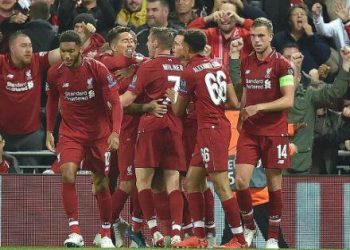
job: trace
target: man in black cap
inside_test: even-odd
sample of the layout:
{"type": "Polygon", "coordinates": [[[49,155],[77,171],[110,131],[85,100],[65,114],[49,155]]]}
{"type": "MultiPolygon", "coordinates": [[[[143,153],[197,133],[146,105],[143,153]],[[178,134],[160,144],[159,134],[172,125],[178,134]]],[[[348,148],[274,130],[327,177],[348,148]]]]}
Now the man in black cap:
{"type": "Polygon", "coordinates": [[[99,50],[104,43],[105,43],[105,39],[99,34],[95,33],[96,29],[96,20],[93,15],[92,15],[88,13],[81,13],[74,18],[73,24],[74,26],[74,30],[79,36],[82,41],[83,56],[91,57],[94,58],[98,54],[99,50]]]}
{"type": "Polygon", "coordinates": [[[60,25],[59,26],[59,33],[73,28],[74,18],[78,15],[84,13],[88,13],[92,15],[96,20],[96,32],[106,37],[108,31],[114,26],[115,22],[116,13],[114,8],[109,0],[80,0],[82,1],[74,0],[59,0],[58,17],[60,25]]]}

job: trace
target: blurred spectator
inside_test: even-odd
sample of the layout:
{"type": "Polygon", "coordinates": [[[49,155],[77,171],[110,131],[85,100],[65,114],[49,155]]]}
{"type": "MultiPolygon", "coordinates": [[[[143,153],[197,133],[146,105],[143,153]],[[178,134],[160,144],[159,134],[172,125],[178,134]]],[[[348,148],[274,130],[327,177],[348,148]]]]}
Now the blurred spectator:
{"type": "Polygon", "coordinates": [[[318,140],[321,136],[329,134],[334,134],[342,126],[343,120],[340,113],[332,110],[324,108],[321,108],[316,110],[315,132],[314,130],[315,135],[313,148],[312,153],[312,163],[311,174],[337,174],[336,166],[337,164],[339,143],[335,145],[326,143],[318,140]]]}
{"type": "Polygon", "coordinates": [[[330,47],[323,38],[314,33],[311,26],[308,22],[307,16],[308,12],[307,6],[303,4],[298,4],[300,5],[295,5],[289,9],[288,15],[288,19],[290,24],[290,29],[286,31],[279,32],[274,38],[273,44],[278,51],[282,51],[283,46],[289,43],[297,43],[304,57],[302,68],[306,73],[309,73],[311,69],[318,68],[321,64],[325,63],[331,67],[332,74],[338,70],[338,61],[334,60],[331,55],[331,51],[330,47]]]}
{"type": "Polygon", "coordinates": [[[178,30],[182,28],[181,26],[177,25],[170,21],[168,21],[169,11],[169,4],[167,0],[148,0],[146,10],[147,8],[147,23],[144,25],[139,27],[136,31],[137,35],[138,45],[136,51],[146,56],[148,56],[147,42],[149,34],[150,28],[155,27],[165,27],[173,29],[178,30]]]}
{"type": "Polygon", "coordinates": [[[93,15],[96,20],[96,28],[97,32],[105,37],[108,31],[114,26],[116,14],[113,7],[109,1],[110,0],[60,0],[59,5],[58,13],[59,21],[59,34],[63,31],[68,30],[73,28],[73,23],[74,19],[78,14],[85,13],[89,13],[93,15]]]}
{"type": "Polygon", "coordinates": [[[99,52],[100,48],[104,45],[105,41],[105,40],[100,34],[96,33],[95,34],[96,28],[96,21],[92,15],[87,13],[83,13],[76,16],[73,23],[74,27],[74,31],[78,34],[82,42],[82,46],[81,47],[83,51],[82,53],[84,57],[85,56],[94,58],[99,52]]]}
{"type": "Polygon", "coordinates": [[[33,52],[47,51],[51,49],[52,43],[56,36],[56,32],[54,30],[52,25],[48,22],[50,15],[50,6],[45,2],[41,2],[39,1],[32,4],[30,10],[29,14],[30,20],[29,22],[25,24],[22,31],[29,36],[32,42],[33,52]]]}
{"type": "Polygon", "coordinates": [[[267,15],[269,18],[273,23],[274,31],[276,35],[279,32],[287,30],[289,26],[288,21],[289,20],[285,17],[288,15],[288,11],[291,5],[289,1],[290,0],[263,0],[263,10],[267,15]]]}
{"type": "Polygon", "coordinates": [[[326,166],[321,169],[321,174],[336,174],[337,170],[334,168],[337,162],[339,166],[338,157],[338,150],[340,144],[340,148],[344,147],[345,150],[350,150],[350,108],[349,106],[350,100],[343,100],[345,105],[342,110],[341,115],[342,120],[341,121],[340,126],[337,127],[337,129],[332,129],[330,133],[323,134],[323,135],[316,138],[314,144],[323,147],[319,151],[329,150],[329,148],[333,148],[334,156],[334,160],[332,165],[328,164],[329,165],[321,164],[321,166],[326,166]],[[335,160],[336,157],[336,162],[335,160]]]}
{"type": "Polygon", "coordinates": [[[5,140],[3,139],[1,133],[0,136],[0,174],[7,173],[8,173],[9,169],[9,165],[6,160],[3,159],[3,151],[5,144],[5,140]]]}
{"type": "Polygon", "coordinates": [[[32,0],[32,5],[37,2],[44,2],[48,5],[50,9],[50,13],[48,21],[53,27],[54,30],[57,34],[59,25],[58,18],[58,6],[59,0],[32,0]]]}
{"type": "Polygon", "coordinates": [[[124,0],[124,6],[119,12],[117,15],[116,20],[116,24],[118,25],[125,26],[129,26],[132,28],[137,28],[142,25],[146,24],[146,20],[147,12],[146,8],[147,0],[124,0]]]}
{"type": "MultiPolygon", "coordinates": [[[[22,151],[39,150],[43,149],[44,132],[41,127],[41,121],[40,96],[42,79],[41,74],[46,71],[52,65],[60,60],[60,55],[58,50],[47,52],[33,53],[32,44],[30,38],[22,32],[18,31],[10,36],[9,41],[10,53],[4,55],[0,55],[0,88],[0,132],[6,141],[6,149],[9,151],[22,151]]],[[[25,165],[37,165],[37,161],[33,158],[25,160],[25,165]]]]}
{"type": "Polygon", "coordinates": [[[239,16],[236,12],[236,6],[231,3],[223,3],[218,10],[214,12],[208,16],[198,18],[188,25],[188,28],[198,28],[205,29],[207,24],[211,22],[216,22],[219,26],[214,28],[209,28],[204,31],[207,37],[207,44],[211,46],[211,58],[216,60],[223,64],[225,69],[229,70],[229,60],[230,42],[241,37],[242,37],[244,41],[244,47],[241,51],[241,57],[243,58],[247,56],[252,50],[249,31],[253,21],[250,19],[245,19],[239,16]]]}
{"type": "Polygon", "coordinates": [[[28,14],[27,16],[28,9],[22,9],[20,5],[18,4],[17,4],[16,0],[0,0],[0,31],[2,32],[3,38],[0,45],[0,51],[3,52],[8,52],[8,40],[10,35],[16,31],[22,29],[24,24],[27,20],[28,18],[28,14]]]}
{"type": "Polygon", "coordinates": [[[266,13],[263,10],[256,7],[251,4],[249,4],[247,0],[226,0],[226,2],[230,2],[236,5],[238,14],[243,17],[246,18],[255,19],[259,17],[267,17],[266,13]]]}
{"type": "Polygon", "coordinates": [[[189,23],[194,19],[198,17],[197,12],[196,14],[196,9],[194,9],[195,5],[195,0],[175,0],[175,12],[173,13],[172,20],[177,20],[178,24],[186,28],[189,23]]]}
{"type": "Polygon", "coordinates": [[[349,12],[346,7],[342,5],[340,1],[335,1],[339,3],[335,6],[337,6],[337,10],[338,18],[328,23],[325,23],[322,14],[322,5],[319,3],[315,3],[312,7],[313,21],[317,32],[322,35],[333,38],[337,49],[339,50],[346,45],[349,45],[349,37],[345,31],[344,26],[348,20],[350,23],[350,17],[349,12]]]}
{"type": "Polygon", "coordinates": [[[350,77],[349,69],[350,67],[350,49],[348,48],[342,51],[341,53],[343,60],[342,68],[340,70],[333,84],[325,85],[322,89],[304,88],[302,84],[300,84],[301,76],[301,67],[303,59],[303,55],[296,44],[288,44],[282,51],[284,56],[290,61],[294,70],[295,82],[295,91],[294,106],[288,113],[288,122],[295,125],[296,128],[303,127],[297,130],[294,136],[291,137],[291,142],[297,146],[297,154],[292,156],[292,161],[291,168],[285,171],[285,174],[304,175],[309,173],[312,163],[312,149],[316,116],[316,109],[329,106],[335,99],[343,96],[346,92],[348,88],[350,77]]]}
{"type": "Polygon", "coordinates": [[[17,1],[15,0],[0,0],[0,24],[6,18],[8,18],[15,14],[15,6],[17,1]]]}
{"type": "MultiPolygon", "coordinates": [[[[337,11],[336,8],[336,1],[334,0],[304,0],[304,2],[308,4],[309,8],[313,4],[317,2],[319,2],[323,4],[327,9],[327,15],[329,16],[329,20],[331,21],[337,19],[338,17],[337,11]]],[[[350,6],[350,0],[340,0],[344,5],[345,6],[350,6]]]]}

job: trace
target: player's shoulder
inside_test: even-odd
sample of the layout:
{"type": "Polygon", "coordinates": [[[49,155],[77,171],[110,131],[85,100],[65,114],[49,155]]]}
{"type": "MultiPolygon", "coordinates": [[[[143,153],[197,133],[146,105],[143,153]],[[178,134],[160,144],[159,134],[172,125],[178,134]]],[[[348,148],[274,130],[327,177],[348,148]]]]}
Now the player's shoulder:
{"type": "Polygon", "coordinates": [[[146,61],[141,64],[140,63],[139,69],[144,70],[152,70],[150,71],[154,70],[161,65],[161,60],[157,57],[158,58],[154,58],[146,61]]]}
{"type": "Polygon", "coordinates": [[[290,64],[288,60],[279,52],[274,49],[270,56],[275,60],[280,61],[278,62],[286,63],[290,64]]]}
{"type": "Polygon", "coordinates": [[[48,71],[48,75],[49,77],[56,76],[62,72],[65,71],[66,68],[62,61],[60,61],[56,63],[50,67],[48,71]]]}
{"type": "Polygon", "coordinates": [[[89,65],[94,66],[92,65],[104,66],[103,63],[102,63],[99,61],[93,58],[89,57],[83,57],[83,64],[86,63],[84,64],[89,65]]]}
{"type": "Polygon", "coordinates": [[[99,59],[98,57],[98,61],[99,61],[106,65],[107,64],[111,64],[112,61],[113,63],[113,55],[109,54],[102,54],[104,55],[100,55],[99,59]]]}
{"type": "Polygon", "coordinates": [[[83,60],[82,66],[86,68],[89,68],[92,72],[96,73],[100,73],[101,70],[106,70],[108,71],[107,67],[101,62],[93,58],[88,57],[84,57],[83,60]]]}

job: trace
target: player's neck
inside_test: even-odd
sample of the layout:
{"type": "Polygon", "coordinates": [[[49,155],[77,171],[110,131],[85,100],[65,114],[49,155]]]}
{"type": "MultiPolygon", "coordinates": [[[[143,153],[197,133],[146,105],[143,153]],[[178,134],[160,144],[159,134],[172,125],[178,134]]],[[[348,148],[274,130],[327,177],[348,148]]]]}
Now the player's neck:
{"type": "Polygon", "coordinates": [[[16,68],[20,69],[25,67],[27,65],[25,64],[20,60],[17,59],[11,55],[10,54],[10,59],[12,63],[16,68]]]}
{"type": "Polygon", "coordinates": [[[257,55],[258,60],[263,61],[269,56],[272,51],[272,47],[270,45],[266,50],[260,53],[256,52],[256,57],[257,55]]]}
{"type": "Polygon", "coordinates": [[[82,56],[79,56],[78,60],[74,63],[75,64],[71,66],[70,69],[75,69],[79,68],[82,64],[83,60],[82,61],[82,56]]]}
{"type": "Polygon", "coordinates": [[[164,55],[171,55],[171,51],[169,50],[156,50],[155,53],[154,57],[156,58],[157,57],[164,55]]]}

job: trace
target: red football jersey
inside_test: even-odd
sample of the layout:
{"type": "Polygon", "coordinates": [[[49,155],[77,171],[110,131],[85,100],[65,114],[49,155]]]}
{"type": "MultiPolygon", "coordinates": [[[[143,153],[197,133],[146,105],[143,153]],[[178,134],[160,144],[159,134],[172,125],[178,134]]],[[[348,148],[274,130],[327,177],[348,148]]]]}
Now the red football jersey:
{"type": "Polygon", "coordinates": [[[231,84],[231,80],[229,76],[225,71],[220,63],[213,59],[197,55],[190,60],[181,76],[181,81],[180,94],[185,95],[195,96],[195,111],[197,115],[198,129],[204,128],[221,127],[230,127],[230,123],[226,117],[225,114],[226,90],[227,84],[231,84]]]}
{"type": "Polygon", "coordinates": [[[18,135],[28,134],[37,130],[41,127],[41,111],[40,107],[41,99],[41,89],[42,83],[41,74],[49,68],[48,53],[44,52],[34,53],[30,64],[23,68],[16,68],[12,63],[9,55],[0,55],[0,132],[9,134],[18,135]]]}
{"type": "MultiPolygon", "coordinates": [[[[145,102],[149,102],[153,100],[164,99],[163,103],[171,103],[166,99],[165,94],[167,89],[173,87],[178,90],[180,86],[180,75],[183,71],[183,67],[179,60],[169,55],[161,55],[153,59],[142,64],[141,64],[128,88],[128,90],[134,93],[138,96],[142,94],[145,102]]],[[[180,118],[175,116],[170,105],[169,105],[167,114],[160,118],[155,117],[154,115],[144,114],[141,119],[139,126],[139,131],[150,131],[165,128],[167,127],[173,131],[182,133],[182,123],[180,118]]]]}
{"type": "MultiPolygon", "coordinates": [[[[100,60],[108,69],[112,74],[116,71],[121,69],[126,68],[135,63],[135,61],[131,58],[120,55],[121,56],[105,55],[100,60]]],[[[141,115],[132,115],[124,114],[121,127],[121,135],[127,138],[133,134],[136,134],[140,119],[141,115]]],[[[118,82],[119,88],[119,95],[123,94],[127,89],[132,80],[132,77],[127,77],[118,82]]],[[[136,103],[140,103],[142,97],[138,97],[135,101],[136,103]]]]}
{"type": "Polygon", "coordinates": [[[63,63],[59,63],[50,68],[47,81],[48,85],[47,122],[48,131],[52,131],[57,114],[58,104],[60,100],[60,110],[62,117],[62,121],[60,127],[60,134],[78,140],[94,140],[108,136],[111,132],[110,117],[108,113],[107,101],[111,102],[114,107],[112,111],[113,131],[119,133],[122,116],[122,111],[119,99],[117,82],[103,64],[91,58],[83,58],[82,66],[72,69],[66,67],[63,63]]]}
{"type": "MultiPolygon", "coordinates": [[[[293,75],[293,71],[288,61],[279,53],[273,50],[269,56],[263,61],[258,60],[255,53],[251,53],[247,58],[243,59],[241,66],[242,85],[246,90],[246,106],[255,105],[255,104],[271,102],[282,97],[279,81],[280,78],[287,75],[293,75]]],[[[283,111],[277,112],[259,112],[255,115],[249,118],[244,122],[242,127],[247,133],[266,136],[276,136],[287,135],[287,110],[283,111]]]]}

